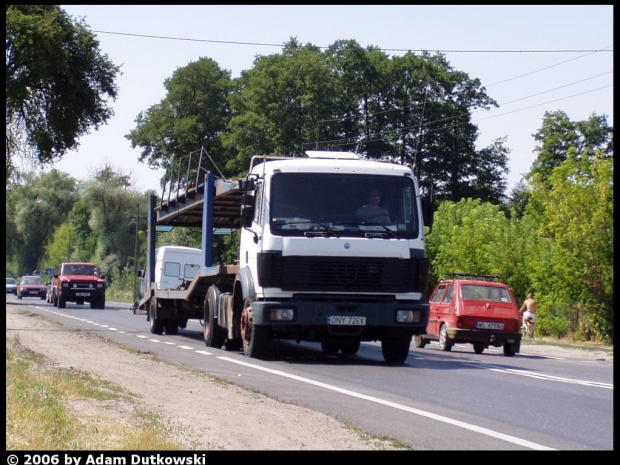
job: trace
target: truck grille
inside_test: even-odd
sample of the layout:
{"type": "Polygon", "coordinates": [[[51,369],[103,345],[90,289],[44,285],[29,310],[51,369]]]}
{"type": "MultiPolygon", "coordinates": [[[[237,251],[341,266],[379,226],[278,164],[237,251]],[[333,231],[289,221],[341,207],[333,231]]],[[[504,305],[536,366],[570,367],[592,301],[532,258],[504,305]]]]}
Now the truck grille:
{"type": "Polygon", "coordinates": [[[428,267],[426,259],[363,258],[355,257],[314,257],[290,256],[280,257],[281,267],[276,265],[273,276],[276,281],[280,281],[282,290],[299,291],[329,291],[352,292],[423,292],[427,277],[428,267]]]}

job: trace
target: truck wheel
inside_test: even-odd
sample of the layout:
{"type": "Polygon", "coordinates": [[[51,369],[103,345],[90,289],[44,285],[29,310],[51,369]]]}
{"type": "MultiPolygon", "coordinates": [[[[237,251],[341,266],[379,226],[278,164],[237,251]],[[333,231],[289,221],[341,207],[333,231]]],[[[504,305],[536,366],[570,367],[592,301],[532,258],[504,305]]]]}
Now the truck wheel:
{"type": "Polygon", "coordinates": [[[58,308],[66,308],[66,297],[62,295],[59,295],[58,300],[58,308]]]}
{"type": "Polygon", "coordinates": [[[404,363],[409,354],[410,343],[412,339],[410,335],[405,337],[383,339],[381,342],[383,356],[385,361],[389,363],[404,363]]]}
{"type": "Polygon", "coordinates": [[[222,347],[226,335],[226,331],[218,325],[215,316],[217,312],[219,297],[221,293],[217,286],[212,285],[208,289],[204,304],[203,335],[206,346],[218,349],[222,347]]]}
{"type": "Polygon", "coordinates": [[[173,319],[168,319],[165,324],[165,330],[166,334],[171,335],[176,335],[178,332],[179,327],[178,322],[177,320],[173,319]]]}
{"type": "Polygon", "coordinates": [[[452,347],[452,343],[449,339],[447,333],[447,328],[445,324],[441,326],[439,337],[439,347],[441,351],[450,351],[452,347]]]}
{"type": "MultiPolygon", "coordinates": [[[[476,354],[482,354],[485,348],[484,344],[476,343],[474,344],[473,345],[473,349],[476,354]]],[[[506,347],[505,345],[504,347],[506,347]]]]}
{"type": "Polygon", "coordinates": [[[244,342],[240,339],[226,339],[224,343],[225,350],[230,351],[237,351],[241,349],[242,347],[242,342],[244,342]]]}
{"type": "Polygon", "coordinates": [[[149,319],[150,323],[150,333],[160,335],[163,333],[163,323],[161,319],[154,316],[156,312],[157,304],[157,299],[153,298],[151,302],[150,309],[149,319]]]}
{"type": "Polygon", "coordinates": [[[414,347],[419,348],[423,348],[426,346],[427,342],[427,340],[420,335],[414,335],[413,338],[414,347]]]}
{"type": "Polygon", "coordinates": [[[504,344],[503,349],[504,355],[508,357],[514,357],[516,353],[516,352],[514,349],[513,344],[504,344]]]}
{"type": "Polygon", "coordinates": [[[343,354],[346,355],[355,355],[358,351],[360,347],[360,341],[343,341],[340,345],[340,349],[343,354]]]}
{"type": "Polygon", "coordinates": [[[321,341],[321,347],[323,352],[328,355],[336,355],[341,347],[337,341],[329,340],[324,340],[326,341],[321,341]]]}
{"type": "Polygon", "coordinates": [[[249,357],[260,359],[264,358],[271,338],[270,329],[265,326],[258,326],[253,323],[251,304],[251,299],[246,299],[241,317],[241,332],[243,343],[244,354],[249,357]]]}

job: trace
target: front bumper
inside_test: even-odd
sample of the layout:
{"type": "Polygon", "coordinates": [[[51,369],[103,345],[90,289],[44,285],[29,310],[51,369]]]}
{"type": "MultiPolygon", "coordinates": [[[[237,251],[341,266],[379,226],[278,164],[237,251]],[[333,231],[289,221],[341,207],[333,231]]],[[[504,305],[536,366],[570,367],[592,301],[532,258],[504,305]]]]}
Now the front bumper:
{"type": "Polygon", "coordinates": [[[74,302],[79,300],[88,302],[99,299],[103,298],[105,295],[105,290],[97,289],[70,289],[62,289],[59,294],[68,301],[74,302]]]}
{"type": "Polygon", "coordinates": [[[523,335],[519,332],[491,331],[474,330],[455,328],[447,328],[447,335],[449,340],[455,343],[482,343],[488,346],[493,346],[498,347],[507,344],[518,344],[519,346],[523,335]]]}
{"type": "Polygon", "coordinates": [[[370,337],[377,333],[394,330],[412,334],[424,334],[428,323],[429,305],[425,303],[416,301],[378,301],[327,299],[314,300],[296,299],[282,301],[257,301],[252,303],[253,324],[271,326],[274,331],[295,330],[307,329],[324,330],[332,334],[343,332],[366,334],[370,337]],[[343,325],[329,324],[336,319],[332,317],[365,317],[365,325],[343,325]],[[272,310],[292,308],[294,317],[290,320],[284,321],[271,319],[272,310]],[[412,322],[401,322],[396,318],[399,311],[411,312],[414,317],[412,322]]]}

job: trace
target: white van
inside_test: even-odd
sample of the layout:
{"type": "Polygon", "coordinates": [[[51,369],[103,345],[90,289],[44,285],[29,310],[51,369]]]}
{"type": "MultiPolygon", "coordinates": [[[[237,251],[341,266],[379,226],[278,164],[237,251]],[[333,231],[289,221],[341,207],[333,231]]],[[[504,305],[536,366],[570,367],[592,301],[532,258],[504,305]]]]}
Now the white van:
{"type": "Polygon", "coordinates": [[[155,277],[156,289],[174,289],[180,285],[184,280],[191,281],[202,267],[202,251],[199,249],[180,246],[163,246],[156,249],[155,277]]]}

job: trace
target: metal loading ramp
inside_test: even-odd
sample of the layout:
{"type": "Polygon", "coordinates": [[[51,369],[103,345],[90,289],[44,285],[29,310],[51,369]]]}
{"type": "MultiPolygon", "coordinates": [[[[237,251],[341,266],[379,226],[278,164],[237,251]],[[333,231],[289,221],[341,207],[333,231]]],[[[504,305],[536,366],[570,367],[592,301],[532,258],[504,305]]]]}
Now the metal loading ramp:
{"type": "MultiPolygon", "coordinates": [[[[157,225],[165,225],[185,227],[202,227],[204,202],[205,197],[204,192],[205,182],[193,188],[177,190],[176,194],[163,199],[155,208],[157,225]]],[[[214,184],[213,211],[213,226],[219,228],[229,228],[236,229],[240,227],[240,213],[243,196],[243,192],[239,187],[238,181],[232,181],[216,180],[214,184]]]]}

